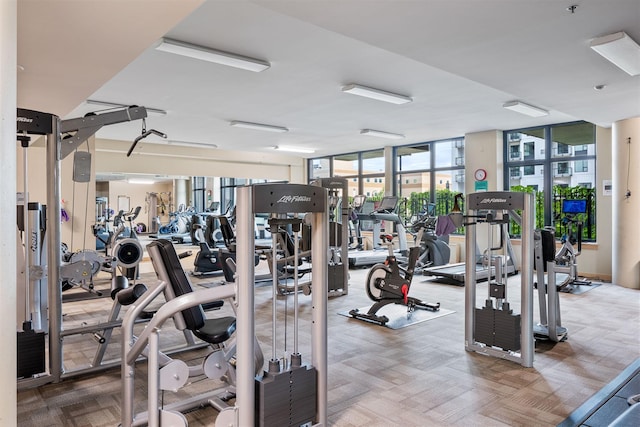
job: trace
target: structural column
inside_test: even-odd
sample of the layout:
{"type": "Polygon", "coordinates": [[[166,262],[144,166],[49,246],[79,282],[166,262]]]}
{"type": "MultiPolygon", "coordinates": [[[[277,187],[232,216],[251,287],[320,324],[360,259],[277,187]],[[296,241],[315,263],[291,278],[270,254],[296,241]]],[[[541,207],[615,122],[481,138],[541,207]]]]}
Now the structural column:
{"type": "MultiPolygon", "coordinates": [[[[0,4],[0,157],[2,161],[3,177],[0,181],[0,216],[6,225],[3,229],[3,237],[0,241],[0,270],[5,280],[0,284],[2,295],[0,299],[0,311],[5,319],[16,319],[16,284],[13,280],[16,276],[16,193],[16,121],[17,80],[16,74],[17,64],[17,1],[3,0],[0,4]]],[[[12,320],[0,328],[0,345],[3,350],[0,354],[0,384],[3,384],[3,397],[0,401],[0,426],[15,426],[17,422],[16,373],[16,331],[12,320]]]]}
{"type": "Polygon", "coordinates": [[[189,200],[188,189],[189,179],[176,179],[174,182],[175,189],[174,194],[174,211],[177,211],[181,203],[188,207],[189,205],[189,200]]]}
{"type": "Polygon", "coordinates": [[[637,166],[640,162],[640,117],[614,122],[612,130],[612,181],[613,186],[612,201],[612,283],[626,287],[640,289],[640,247],[638,243],[640,239],[640,227],[638,227],[638,214],[640,210],[640,172],[637,166]]]}

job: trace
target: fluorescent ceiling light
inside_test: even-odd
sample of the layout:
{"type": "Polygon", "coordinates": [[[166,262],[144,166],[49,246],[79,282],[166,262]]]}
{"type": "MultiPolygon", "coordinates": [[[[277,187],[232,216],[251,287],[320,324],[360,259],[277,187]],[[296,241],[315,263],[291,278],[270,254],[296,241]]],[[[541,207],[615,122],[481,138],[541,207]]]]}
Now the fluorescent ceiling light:
{"type": "Polygon", "coordinates": [[[593,39],[590,44],[591,48],[618,67],[632,76],[640,75],[640,46],[624,32],[618,32],[616,33],[593,39]]]}
{"type": "Polygon", "coordinates": [[[397,140],[402,139],[406,136],[400,134],[392,133],[381,131],[369,129],[362,129],[360,133],[363,135],[373,136],[378,137],[397,140]]]}
{"type": "Polygon", "coordinates": [[[234,127],[244,128],[248,129],[266,131],[283,133],[288,131],[289,129],[285,127],[276,126],[256,123],[239,121],[230,121],[230,125],[234,127]]]}
{"type": "Polygon", "coordinates": [[[306,153],[311,154],[309,153],[313,153],[316,151],[314,149],[310,149],[297,147],[285,146],[274,146],[273,149],[280,151],[292,152],[301,153],[306,153]]]}
{"type": "MultiPolygon", "coordinates": [[[[120,108],[129,107],[130,105],[123,104],[89,99],[85,101],[85,104],[90,105],[102,106],[112,108],[120,108]]],[[[149,114],[162,115],[166,115],[167,111],[159,109],[144,107],[149,114]]]]}
{"type": "Polygon", "coordinates": [[[242,56],[228,52],[220,51],[205,47],[165,38],[156,48],[157,50],[183,56],[205,61],[256,72],[264,71],[270,67],[270,63],[256,59],[242,56]]]}
{"type": "Polygon", "coordinates": [[[148,184],[146,185],[154,184],[155,182],[154,180],[144,179],[129,179],[127,182],[130,184],[148,184]]]}
{"type": "Polygon", "coordinates": [[[216,149],[219,147],[215,144],[211,144],[194,142],[189,141],[169,140],[151,140],[147,141],[154,144],[163,145],[180,146],[198,148],[212,149],[216,149]]]}
{"type": "Polygon", "coordinates": [[[215,144],[199,143],[195,142],[183,141],[178,141],[170,140],[166,143],[169,145],[176,146],[180,146],[196,148],[215,149],[219,147],[215,144]]]}
{"type": "Polygon", "coordinates": [[[356,84],[350,84],[342,88],[343,92],[361,96],[395,104],[405,104],[413,101],[414,100],[410,97],[381,90],[358,85],[356,84]]]}
{"type": "Polygon", "coordinates": [[[545,116],[549,114],[549,112],[543,109],[524,103],[520,101],[511,101],[504,104],[503,105],[504,108],[523,114],[533,117],[540,117],[545,116]]]}

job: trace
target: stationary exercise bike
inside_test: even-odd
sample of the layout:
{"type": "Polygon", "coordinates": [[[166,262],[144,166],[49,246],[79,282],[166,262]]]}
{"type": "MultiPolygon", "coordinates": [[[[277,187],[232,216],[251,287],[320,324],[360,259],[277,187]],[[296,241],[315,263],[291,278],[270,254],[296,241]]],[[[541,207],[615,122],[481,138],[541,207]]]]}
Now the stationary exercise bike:
{"type": "Polygon", "coordinates": [[[401,304],[407,306],[407,318],[416,309],[435,311],[440,310],[440,303],[428,303],[408,295],[412,280],[417,259],[420,254],[420,246],[415,246],[410,249],[408,263],[406,269],[400,266],[394,254],[392,243],[393,235],[381,235],[382,245],[387,246],[389,253],[384,263],[374,265],[369,271],[365,288],[368,296],[374,303],[366,313],[362,313],[357,309],[353,309],[349,313],[352,317],[384,326],[390,319],[384,315],[380,316],[376,314],[381,308],[389,304],[401,304]]]}

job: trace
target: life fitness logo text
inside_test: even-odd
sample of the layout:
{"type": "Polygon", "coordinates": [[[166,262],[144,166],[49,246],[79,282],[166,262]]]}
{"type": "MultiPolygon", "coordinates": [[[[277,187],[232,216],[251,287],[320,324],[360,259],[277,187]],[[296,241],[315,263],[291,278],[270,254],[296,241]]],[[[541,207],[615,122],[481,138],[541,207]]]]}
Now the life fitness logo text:
{"type": "Polygon", "coordinates": [[[300,202],[309,202],[311,201],[311,197],[302,195],[283,195],[278,201],[277,203],[288,203],[288,204],[300,202]]]}
{"type": "Polygon", "coordinates": [[[506,199],[492,198],[486,198],[482,200],[481,199],[480,204],[495,203],[506,203],[507,201],[506,199]]]}

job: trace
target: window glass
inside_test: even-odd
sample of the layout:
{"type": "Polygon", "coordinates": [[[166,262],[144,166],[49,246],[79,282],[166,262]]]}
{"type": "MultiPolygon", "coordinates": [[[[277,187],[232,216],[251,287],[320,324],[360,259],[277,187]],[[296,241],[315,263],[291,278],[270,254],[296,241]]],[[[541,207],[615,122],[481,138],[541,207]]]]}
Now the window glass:
{"type": "Polygon", "coordinates": [[[377,174],[384,173],[385,169],[384,150],[375,150],[377,151],[362,152],[362,175],[377,174]]]}
{"type": "Polygon", "coordinates": [[[330,158],[321,158],[319,159],[313,159],[309,161],[309,176],[310,180],[321,178],[325,178],[330,177],[330,158]]]}
{"type": "Polygon", "coordinates": [[[359,171],[358,153],[352,153],[350,154],[339,155],[333,157],[333,172],[334,176],[349,176],[358,175],[359,171]]]}
{"type": "Polygon", "coordinates": [[[507,161],[533,160],[540,159],[544,159],[545,138],[544,128],[536,128],[531,130],[513,131],[507,132],[506,137],[509,155],[507,161]]]}
{"type": "Polygon", "coordinates": [[[396,166],[398,171],[425,170],[431,168],[431,159],[430,144],[423,145],[412,147],[399,147],[396,151],[396,166]]]}
{"type": "Polygon", "coordinates": [[[464,193],[464,170],[449,170],[447,171],[437,171],[435,174],[435,191],[436,214],[441,215],[445,215],[449,213],[453,207],[454,198],[455,194],[464,193]]]}
{"type": "Polygon", "coordinates": [[[566,185],[554,185],[553,190],[552,204],[553,212],[553,225],[556,230],[556,237],[561,238],[577,231],[575,223],[572,230],[569,229],[567,219],[570,218],[577,222],[581,222],[583,226],[582,231],[582,241],[594,241],[596,238],[596,206],[595,189],[592,182],[585,182],[574,186],[566,185]],[[566,200],[585,200],[585,212],[581,213],[567,213],[563,211],[563,202],[566,200]],[[583,184],[591,184],[591,188],[583,184]]]}
{"type": "Polygon", "coordinates": [[[360,194],[359,191],[359,179],[357,178],[351,178],[349,179],[348,180],[348,193],[350,198],[350,202],[352,201],[353,197],[360,194]]]}
{"type": "Polygon", "coordinates": [[[456,139],[454,140],[450,140],[440,141],[435,143],[435,168],[457,166],[464,166],[464,139],[456,139]]]}
{"type": "Polygon", "coordinates": [[[396,178],[396,193],[400,199],[404,201],[401,211],[399,213],[405,222],[411,222],[417,218],[418,213],[422,212],[426,212],[427,207],[430,202],[430,172],[414,172],[408,173],[398,174],[396,178]]]}
{"type": "MultiPolygon", "coordinates": [[[[505,133],[505,149],[507,153],[507,166],[505,170],[505,185],[512,191],[530,191],[536,193],[536,227],[553,226],[558,227],[557,238],[562,237],[564,225],[562,207],[563,200],[580,198],[587,201],[587,211],[579,218],[585,225],[583,232],[583,240],[592,241],[596,240],[595,220],[596,198],[595,168],[596,162],[595,125],[585,122],[570,123],[546,126],[541,128],[509,131],[505,133]],[[518,150],[522,152],[521,159],[514,155],[518,150]],[[545,153],[545,147],[550,147],[549,153],[545,153]]],[[[512,223],[512,234],[519,235],[520,229],[512,223]]]]}
{"type": "Polygon", "coordinates": [[[561,157],[590,155],[595,155],[595,128],[593,124],[585,122],[555,125],[551,126],[552,157],[561,157]]]}
{"type": "Polygon", "coordinates": [[[363,194],[367,196],[367,199],[377,200],[381,200],[384,195],[385,190],[384,177],[372,178],[368,177],[364,179],[363,186],[363,194]]]}
{"type": "Polygon", "coordinates": [[[521,154],[522,156],[520,149],[521,148],[519,144],[512,144],[510,145],[509,146],[509,160],[515,161],[520,160],[521,160],[521,154]]]}

